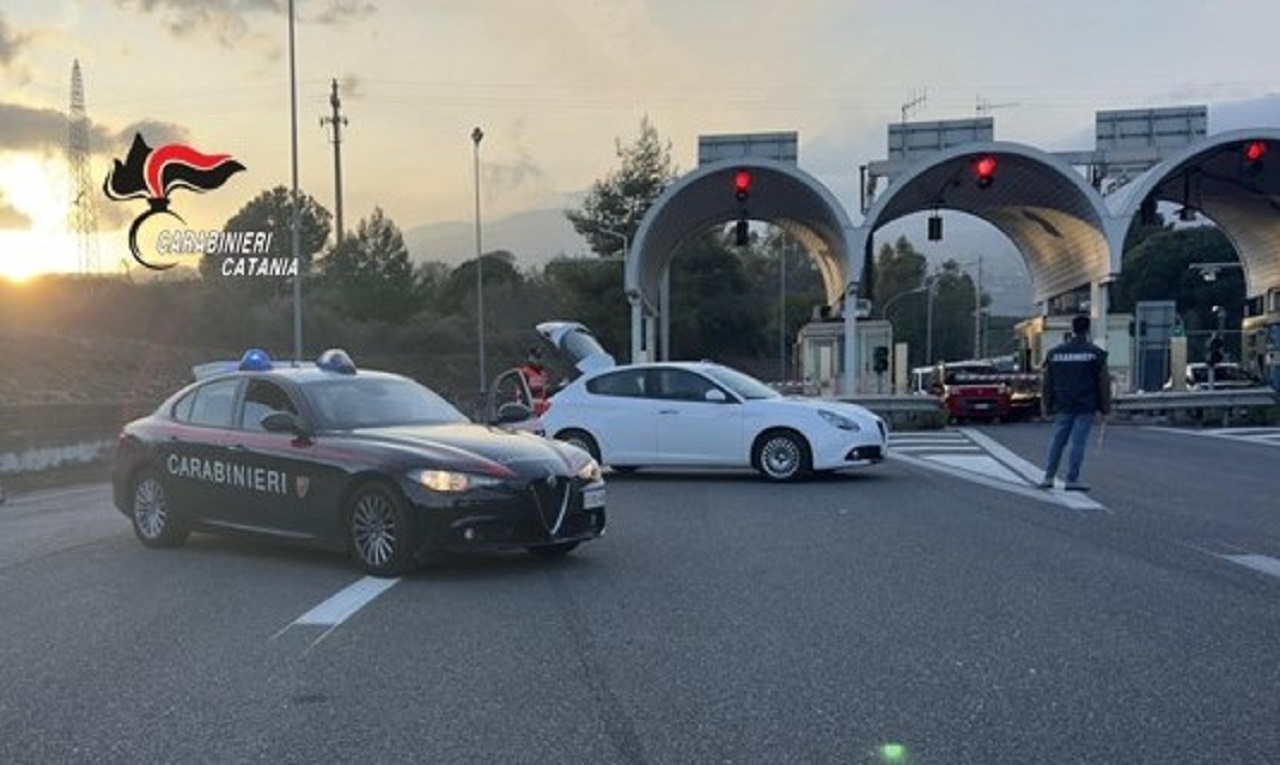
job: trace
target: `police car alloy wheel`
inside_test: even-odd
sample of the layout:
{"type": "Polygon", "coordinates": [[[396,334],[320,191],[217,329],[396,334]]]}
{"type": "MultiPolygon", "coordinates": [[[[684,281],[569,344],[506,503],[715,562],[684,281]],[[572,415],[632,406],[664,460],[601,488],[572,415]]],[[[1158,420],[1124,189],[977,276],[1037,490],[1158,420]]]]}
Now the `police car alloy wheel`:
{"type": "Polygon", "coordinates": [[[131,517],[135,534],[144,545],[155,547],[164,547],[180,545],[186,540],[188,533],[178,524],[173,515],[166,491],[157,474],[148,470],[140,474],[134,484],[132,500],[131,517]]]}
{"type": "Polygon", "coordinates": [[[757,445],[755,462],[758,470],[767,478],[774,481],[790,481],[801,477],[809,471],[809,457],[806,444],[797,434],[779,431],[765,435],[757,445]]]}
{"type": "Polygon", "coordinates": [[[404,502],[394,491],[381,485],[372,484],[359,488],[351,498],[348,515],[350,544],[354,555],[368,573],[378,576],[394,576],[406,572],[414,563],[414,541],[409,515],[404,502]]]}

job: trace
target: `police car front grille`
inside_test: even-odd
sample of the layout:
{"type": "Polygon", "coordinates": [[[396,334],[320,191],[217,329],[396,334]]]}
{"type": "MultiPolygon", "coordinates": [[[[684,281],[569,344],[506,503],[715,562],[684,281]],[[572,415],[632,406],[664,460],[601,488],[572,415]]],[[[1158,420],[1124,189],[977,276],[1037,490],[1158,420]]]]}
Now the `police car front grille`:
{"type": "Polygon", "coordinates": [[[533,480],[528,486],[537,513],[547,531],[554,536],[559,532],[565,517],[572,510],[573,478],[553,475],[546,478],[533,480]]]}

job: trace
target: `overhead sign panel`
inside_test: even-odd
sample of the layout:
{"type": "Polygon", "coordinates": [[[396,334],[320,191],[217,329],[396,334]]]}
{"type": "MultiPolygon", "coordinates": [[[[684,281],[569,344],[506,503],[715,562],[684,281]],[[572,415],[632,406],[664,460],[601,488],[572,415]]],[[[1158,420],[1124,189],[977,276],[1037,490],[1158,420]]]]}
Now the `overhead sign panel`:
{"type": "Polygon", "coordinates": [[[1155,148],[1174,148],[1186,146],[1204,137],[1207,132],[1207,106],[1200,105],[1144,109],[1100,111],[1096,113],[1096,150],[1106,152],[1155,148]]]}
{"type": "Polygon", "coordinates": [[[888,125],[888,155],[890,160],[909,160],[922,155],[934,153],[954,146],[975,143],[990,142],[994,140],[994,121],[992,117],[924,122],[897,123],[888,125]]]}
{"type": "Polygon", "coordinates": [[[797,164],[798,154],[798,133],[793,131],[764,133],[708,135],[699,136],[698,165],[703,165],[715,162],[748,158],[764,159],[797,164]]]}

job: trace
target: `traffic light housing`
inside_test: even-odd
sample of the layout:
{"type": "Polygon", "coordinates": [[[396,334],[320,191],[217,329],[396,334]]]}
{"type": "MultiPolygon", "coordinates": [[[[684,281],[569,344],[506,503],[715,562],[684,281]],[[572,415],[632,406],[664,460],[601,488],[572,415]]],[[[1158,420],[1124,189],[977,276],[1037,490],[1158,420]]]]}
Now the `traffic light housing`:
{"type": "Polygon", "coordinates": [[[994,181],[994,177],[997,165],[996,157],[989,155],[982,155],[975,158],[973,165],[973,169],[975,177],[975,182],[978,188],[985,189],[991,186],[994,181]]]}
{"type": "Polygon", "coordinates": [[[928,218],[927,229],[927,235],[928,241],[941,241],[943,237],[943,220],[939,215],[935,214],[928,218]]]}
{"type": "Polygon", "coordinates": [[[739,203],[745,203],[749,197],[752,181],[752,177],[750,171],[746,169],[738,169],[734,175],[734,185],[735,197],[739,203]]]}
{"type": "Polygon", "coordinates": [[[741,218],[736,222],[735,231],[735,242],[736,246],[743,247],[748,246],[750,242],[749,237],[749,224],[747,219],[741,218]]]}
{"type": "Polygon", "coordinates": [[[873,357],[873,370],[878,374],[882,374],[889,370],[889,347],[881,345],[874,348],[873,357]]]}
{"type": "Polygon", "coordinates": [[[1224,342],[1221,336],[1215,334],[1208,342],[1207,364],[1211,367],[1215,367],[1224,362],[1224,342]]]}
{"type": "Polygon", "coordinates": [[[1264,159],[1269,150],[1269,145],[1267,141],[1261,140],[1253,140],[1247,142],[1244,146],[1243,153],[1243,157],[1246,169],[1251,172],[1258,173],[1262,171],[1264,167],[1264,159]]]}

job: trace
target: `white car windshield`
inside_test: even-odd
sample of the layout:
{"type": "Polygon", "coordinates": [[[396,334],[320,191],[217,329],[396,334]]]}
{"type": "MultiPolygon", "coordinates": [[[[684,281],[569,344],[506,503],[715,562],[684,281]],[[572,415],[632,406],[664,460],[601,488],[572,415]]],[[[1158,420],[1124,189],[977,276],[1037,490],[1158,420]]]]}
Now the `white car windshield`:
{"type": "Polygon", "coordinates": [[[778,398],[782,395],[762,382],[746,374],[730,368],[721,366],[710,366],[702,369],[706,375],[722,386],[745,400],[778,398]]]}

